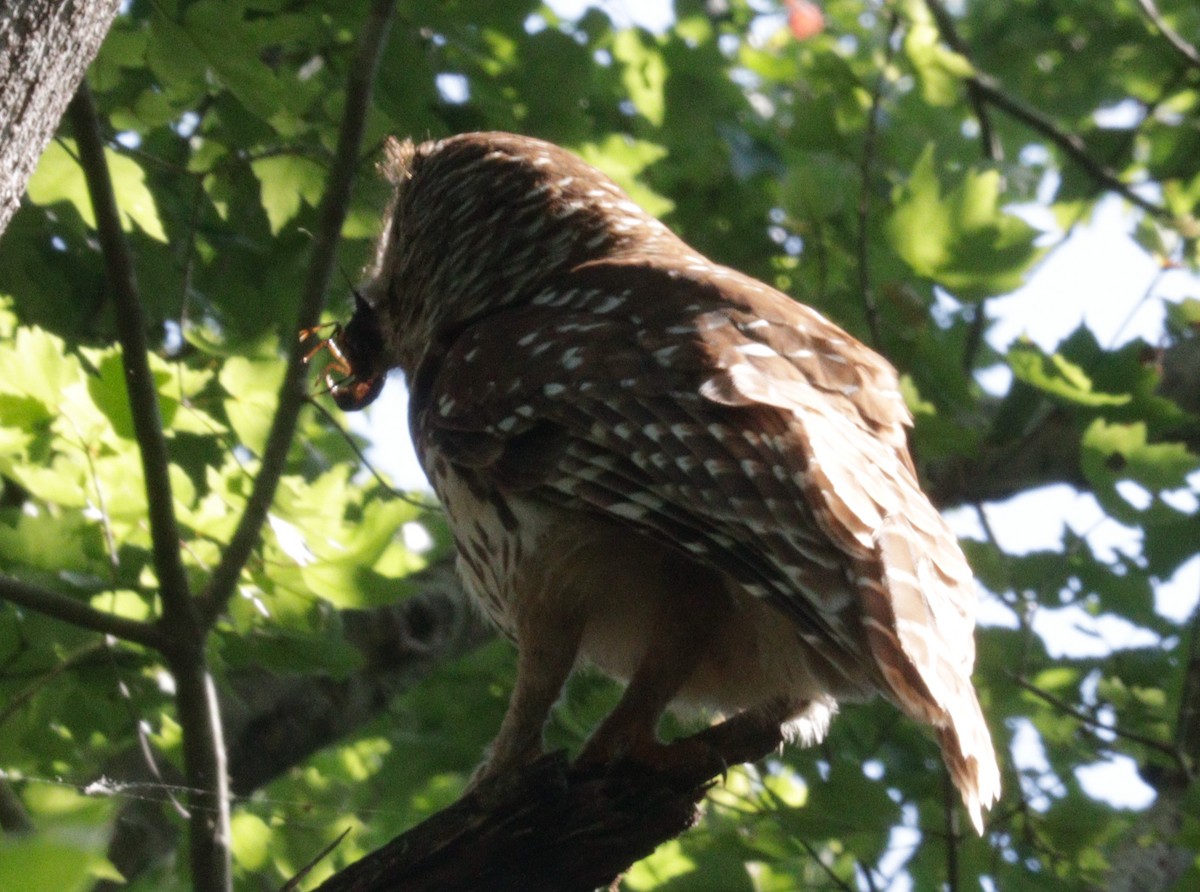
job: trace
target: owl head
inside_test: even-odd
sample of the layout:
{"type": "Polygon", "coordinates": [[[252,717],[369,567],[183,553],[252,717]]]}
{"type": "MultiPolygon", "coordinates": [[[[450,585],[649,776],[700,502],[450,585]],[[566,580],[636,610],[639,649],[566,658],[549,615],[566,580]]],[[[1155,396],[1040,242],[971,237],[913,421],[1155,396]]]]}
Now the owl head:
{"type": "Polygon", "coordinates": [[[554,284],[557,277],[592,260],[615,257],[626,251],[646,252],[658,241],[680,244],[665,227],[635,204],[611,179],[566,150],[540,140],[503,132],[465,134],[423,143],[388,141],[383,171],[396,190],[385,217],[364,297],[377,320],[385,346],[384,364],[413,373],[426,355],[451,342],[462,329],[500,310],[520,307],[554,284]]]}

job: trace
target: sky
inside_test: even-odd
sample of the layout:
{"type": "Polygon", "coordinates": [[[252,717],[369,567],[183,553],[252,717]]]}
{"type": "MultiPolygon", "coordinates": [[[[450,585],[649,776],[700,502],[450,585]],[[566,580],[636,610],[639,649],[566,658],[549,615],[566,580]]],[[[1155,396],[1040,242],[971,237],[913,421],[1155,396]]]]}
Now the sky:
{"type": "MultiPolygon", "coordinates": [[[[1067,239],[1056,246],[1018,291],[988,301],[990,346],[1001,352],[1023,336],[1049,351],[1084,322],[1103,345],[1116,346],[1136,337],[1158,344],[1164,333],[1165,302],[1200,295],[1200,281],[1181,270],[1161,275],[1157,264],[1131,239],[1134,218],[1120,200],[1101,201],[1093,218],[1076,227],[1067,239]]],[[[1098,557],[1140,553],[1139,533],[1107,517],[1094,498],[1063,484],[1021,494],[1005,502],[986,505],[987,520],[1001,547],[1010,554],[1060,548],[1066,528],[1084,537],[1098,557]]],[[[368,451],[370,460],[402,489],[429,489],[413,453],[407,425],[407,394],[401,377],[395,372],[379,399],[365,412],[350,416],[353,428],[378,445],[368,451]]],[[[1114,616],[1095,617],[1078,607],[1039,610],[1034,625],[1053,656],[1092,655],[1154,643],[1154,635],[1114,616]]],[[[1133,759],[1118,757],[1076,771],[1088,794],[1120,806],[1141,809],[1153,800],[1153,790],[1140,780],[1133,759]]],[[[671,0],[600,0],[553,0],[548,4],[566,19],[578,18],[591,4],[603,8],[618,25],[637,24],[660,33],[673,21],[671,0]]],[[[1200,601],[1200,555],[1156,586],[1156,607],[1162,615],[1182,623],[1200,601]]],[[[1049,771],[1041,741],[1031,726],[1015,727],[1014,756],[1019,766],[1036,774],[1049,771]]],[[[995,595],[982,592],[980,625],[1013,626],[1016,618],[995,595]]],[[[951,525],[961,537],[982,538],[982,526],[972,509],[949,512],[951,525]]],[[[1179,510],[1197,510],[1200,474],[1195,474],[1188,488],[1168,496],[1179,510]]],[[[1047,232],[1047,240],[1060,241],[1047,212],[1028,206],[1018,212],[1047,232]]],[[[1006,391],[1011,375],[999,366],[979,376],[982,385],[998,392],[1006,391]]],[[[1149,495],[1130,491],[1130,501],[1149,495]]]]}

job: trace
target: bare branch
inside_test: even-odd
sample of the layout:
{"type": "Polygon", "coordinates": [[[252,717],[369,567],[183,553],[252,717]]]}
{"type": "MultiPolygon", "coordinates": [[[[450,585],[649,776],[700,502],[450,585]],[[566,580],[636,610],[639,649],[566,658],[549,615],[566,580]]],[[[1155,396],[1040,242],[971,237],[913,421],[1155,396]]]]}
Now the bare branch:
{"type": "MultiPolygon", "coordinates": [[[[1039,110],[1006,93],[997,79],[975,67],[975,73],[966,78],[969,99],[977,112],[984,102],[989,103],[1042,135],[1059,148],[1090,177],[1108,190],[1118,193],[1128,201],[1160,219],[1170,221],[1174,217],[1167,208],[1140,195],[1113,171],[1090,154],[1084,140],[1076,134],[1064,131],[1051,119],[1039,110]]],[[[937,22],[941,36],[952,49],[969,58],[966,47],[954,28],[953,19],[940,0],[926,0],[927,5],[937,22]]],[[[980,122],[982,132],[984,125],[982,118],[980,122]]]]}
{"type": "Polygon", "coordinates": [[[1051,693],[1012,673],[1007,673],[1014,683],[1057,710],[1076,719],[1092,730],[1108,732],[1118,737],[1139,744],[1163,755],[1182,768],[1183,757],[1181,753],[1173,746],[1140,734],[1120,729],[1114,725],[1103,724],[1091,716],[1051,693]]]}
{"type": "MultiPolygon", "coordinates": [[[[980,140],[984,156],[990,161],[999,161],[1003,159],[1003,148],[993,127],[989,111],[979,88],[975,83],[967,81],[967,97],[980,128],[980,140]]],[[[935,20],[941,37],[951,49],[974,64],[969,49],[958,33],[952,16],[940,0],[926,0],[926,4],[935,20]]]]}
{"type": "Polygon", "coordinates": [[[145,324],[131,253],[123,232],[95,107],[86,80],[80,87],[68,110],[94,212],[114,310],[114,320],[122,350],[122,359],[135,434],[142,460],[154,561],[166,622],[174,627],[171,633],[187,636],[194,626],[191,599],[182,559],[169,472],[169,462],[155,385],[149,366],[145,324]]]}
{"type": "Polygon", "coordinates": [[[316,409],[331,427],[337,430],[356,457],[360,465],[366,468],[376,481],[389,495],[405,503],[426,511],[438,509],[438,504],[433,500],[415,498],[392,486],[382,475],[357,444],[351,434],[344,428],[321,402],[307,395],[305,400],[316,409]]]}
{"type": "Polygon", "coordinates": [[[1063,131],[1048,117],[1038,110],[1005,93],[996,79],[983,72],[978,72],[968,78],[969,82],[976,84],[982,96],[993,105],[1045,137],[1065,152],[1087,175],[1104,187],[1119,194],[1131,203],[1141,208],[1157,218],[1169,221],[1174,218],[1166,207],[1141,196],[1130,186],[1121,180],[1118,175],[1104,164],[1091,156],[1083,139],[1076,134],[1063,131]]]}
{"type": "Polygon", "coordinates": [[[166,637],[157,626],[103,612],[65,595],[8,577],[0,577],[0,598],[55,619],[123,640],[162,651],[167,645],[166,637]]]}
{"type": "MultiPolygon", "coordinates": [[[[336,151],[327,187],[319,208],[307,276],[293,332],[312,327],[319,322],[342,225],[348,209],[379,59],[388,33],[396,0],[374,0],[360,31],[355,57],[351,67],[336,151]]],[[[236,529],[204,593],[203,617],[210,626],[229,603],[239,576],[257,541],[281,475],[305,395],[306,369],[300,341],[293,337],[287,370],[279,394],[278,406],[264,450],[258,476],[236,529]]]]}
{"type": "Polygon", "coordinates": [[[882,347],[882,334],[878,309],[872,288],[869,265],[870,238],[867,230],[870,210],[871,178],[877,144],[878,122],[887,70],[894,53],[894,38],[900,21],[897,10],[893,9],[888,20],[884,41],[884,60],[877,75],[872,91],[860,167],[861,182],[857,208],[857,236],[856,247],[858,274],[858,286],[872,343],[877,349],[882,347]]]}
{"type": "Polygon", "coordinates": [[[1200,50],[1183,39],[1164,19],[1153,0],[1137,0],[1140,6],[1151,21],[1171,46],[1193,67],[1200,69],[1200,50]]]}

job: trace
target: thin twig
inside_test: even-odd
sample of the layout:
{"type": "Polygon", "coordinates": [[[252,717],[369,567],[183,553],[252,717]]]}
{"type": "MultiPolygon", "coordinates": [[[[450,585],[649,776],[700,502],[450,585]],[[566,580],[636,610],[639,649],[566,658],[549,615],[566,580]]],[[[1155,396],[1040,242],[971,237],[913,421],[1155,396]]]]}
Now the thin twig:
{"type": "Polygon", "coordinates": [[[1197,605],[1189,622],[1188,658],[1183,668],[1184,674],[1175,732],[1176,746],[1186,761],[1185,769],[1190,776],[1194,775],[1196,765],[1200,760],[1200,604],[1197,605]]]}
{"type": "MultiPolygon", "coordinates": [[[[995,162],[1003,161],[1003,147],[994,129],[986,103],[977,85],[968,80],[966,85],[967,89],[967,97],[980,129],[980,140],[983,153],[988,160],[995,162]]],[[[958,33],[952,16],[940,0],[926,0],[926,5],[935,19],[939,33],[949,47],[974,65],[968,46],[958,33]]]]}
{"type": "Polygon", "coordinates": [[[1063,131],[1048,117],[1037,109],[1005,93],[997,80],[988,74],[978,71],[967,79],[976,84],[981,93],[992,105],[1041,134],[1062,150],[1092,179],[1159,219],[1172,220],[1174,215],[1165,207],[1141,196],[1130,186],[1121,180],[1115,172],[1089,154],[1085,141],[1076,134],[1063,131]]]}
{"type": "Polygon", "coordinates": [[[145,324],[130,248],[123,232],[104,149],[95,105],[85,80],[68,109],[93,209],[114,310],[113,315],[121,350],[132,420],[142,464],[155,572],[158,579],[165,620],[172,626],[172,634],[187,634],[194,622],[188,583],[183,563],[169,472],[169,461],[154,380],[150,370],[145,324]]]}
{"type": "Polygon", "coordinates": [[[1107,350],[1115,350],[1118,340],[1142,308],[1152,299],[1157,288],[1163,278],[1169,269],[1160,266],[1155,273],[1139,298],[1119,325],[1110,339],[1107,350]]]}
{"type": "Polygon", "coordinates": [[[1116,736],[1142,745],[1168,757],[1181,768],[1185,768],[1183,755],[1173,746],[1143,735],[1121,729],[1114,725],[1106,725],[1062,699],[1038,687],[1015,673],[1007,672],[1011,680],[1020,687],[1056,709],[1074,718],[1093,730],[1111,733],[1116,736]]]}
{"type": "Polygon", "coordinates": [[[119,639],[159,650],[164,649],[168,644],[165,634],[155,625],[103,612],[75,599],[44,588],[9,577],[0,577],[0,598],[55,619],[119,639]]]}
{"type": "Polygon", "coordinates": [[[858,272],[858,283],[872,345],[878,349],[882,347],[882,333],[878,310],[871,284],[868,224],[869,220],[872,171],[877,143],[878,122],[887,70],[894,54],[894,39],[900,20],[898,10],[894,7],[889,16],[884,44],[884,59],[873,86],[860,167],[861,184],[857,209],[857,241],[856,248],[858,272]]]}
{"type": "MultiPolygon", "coordinates": [[[[998,80],[977,67],[966,81],[972,105],[977,107],[985,101],[1044,136],[1066,153],[1086,174],[1106,188],[1123,196],[1127,200],[1160,219],[1170,220],[1174,217],[1167,208],[1139,195],[1106,165],[1091,156],[1084,140],[1076,134],[1066,132],[1039,110],[1005,93],[998,80]]],[[[953,19],[939,0],[926,0],[927,5],[937,22],[940,34],[952,49],[969,58],[961,39],[954,28],[953,19]]]]}
{"type": "Polygon", "coordinates": [[[1193,67],[1200,69],[1200,50],[1186,41],[1165,21],[1153,0],[1137,0],[1140,6],[1151,21],[1171,46],[1193,67]]]}
{"type": "Polygon", "coordinates": [[[879,892],[879,888],[874,875],[874,869],[860,858],[856,858],[856,863],[862,875],[867,887],[867,892],[879,892]]]}
{"type": "Polygon", "coordinates": [[[820,854],[813,845],[806,840],[801,838],[797,841],[810,857],[821,869],[835,886],[844,892],[854,892],[853,887],[835,873],[831,867],[821,858],[820,854]]]}
{"type": "MultiPolygon", "coordinates": [[[[306,280],[301,296],[299,312],[293,330],[302,330],[318,324],[332,270],[343,219],[347,214],[377,68],[395,7],[395,0],[374,0],[360,31],[355,57],[351,65],[338,142],[327,186],[319,208],[306,280]]],[[[236,529],[204,593],[203,615],[210,626],[224,610],[233,594],[239,576],[258,540],[281,475],[305,395],[306,381],[303,346],[293,336],[289,362],[279,394],[278,407],[269,432],[255,484],[236,529]]]]}
{"type": "Polygon", "coordinates": [[[436,503],[426,500],[419,500],[393,487],[380,473],[369,460],[348,431],[341,426],[327,408],[314,398],[310,396],[305,400],[315,408],[342,437],[357,457],[359,463],[369,471],[381,487],[394,498],[423,510],[431,510],[437,507],[436,503]]]}
{"type": "Polygon", "coordinates": [[[22,689],[11,695],[7,704],[0,709],[0,725],[1,727],[39,693],[62,675],[107,649],[102,642],[91,642],[59,659],[47,670],[22,689]]]}

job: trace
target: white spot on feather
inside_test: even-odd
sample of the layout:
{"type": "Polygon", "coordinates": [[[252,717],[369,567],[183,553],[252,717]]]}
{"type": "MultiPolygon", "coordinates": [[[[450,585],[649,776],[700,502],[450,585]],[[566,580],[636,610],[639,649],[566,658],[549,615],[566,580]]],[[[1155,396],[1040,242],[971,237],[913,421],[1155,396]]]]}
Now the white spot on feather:
{"type": "Polygon", "coordinates": [[[778,355],[773,349],[767,345],[757,342],[751,342],[739,345],[736,349],[744,355],[749,356],[769,357],[778,355]]]}
{"type": "Polygon", "coordinates": [[[612,295],[606,298],[600,305],[596,307],[594,311],[601,314],[607,313],[621,306],[626,301],[623,296],[612,295]]]}

